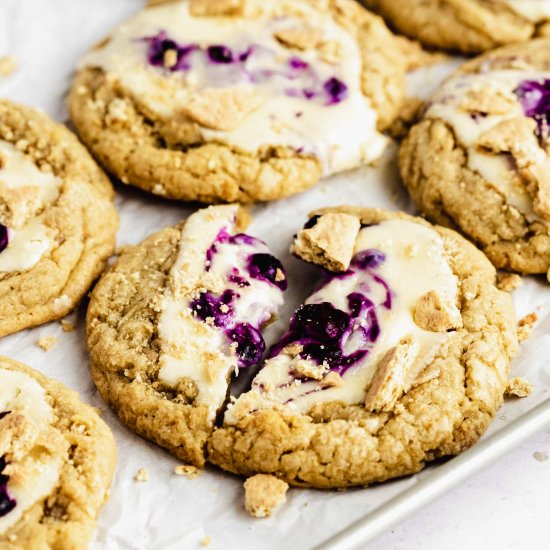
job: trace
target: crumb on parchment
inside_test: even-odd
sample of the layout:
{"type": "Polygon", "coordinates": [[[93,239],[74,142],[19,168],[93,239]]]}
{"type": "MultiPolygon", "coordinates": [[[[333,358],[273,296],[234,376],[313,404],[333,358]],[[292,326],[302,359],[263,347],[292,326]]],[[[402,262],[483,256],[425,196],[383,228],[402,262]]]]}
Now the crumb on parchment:
{"type": "Polygon", "coordinates": [[[533,312],[519,320],[518,325],[518,338],[520,342],[527,340],[530,336],[533,329],[538,319],[537,313],[533,312]]]}
{"type": "Polygon", "coordinates": [[[63,319],[62,321],[61,319],[61,325],[64,332],[72,332],[74,329],[75,328],[73,323],[69,321],[63,319]]]}
{"type": "Polygon", "coordinates": [[[544,451],[537,451],[533,453],[533,457],[536,458],[534,459],[540,462],[544,462],[548,460],[548,453],[544,451]]]}
{"type": "Polygon", "coordinates": [[[149,479],[149,473],[147,469],[145,468],[141,468],[136,474],[134,477],[135,480],[141,482],[148,481],[149,479]]]}
{"type": "Polygon", "coordinates": [[[502,272],[497,274],[497,287],[501,290],[508,292],[511,292],[523,284],[523,279],[518,274],[512,273],[502,272]]]}
{"type": "Polygon", "coordinates": [[[260,518],[269,517],[277,506],[286,501],[286,495],[289,485],[285,482],[272,475],[264,474],[258,474],[249,478],[244,482],[245,496],[245,508],[252,516],[260,518]]]}
{"type": "Polygon", "coordinates": [[[194,466],[190,465],[179,465],[174,468],[174,473],[179,476],[184,476],[189,479],[193,479],[200,475],[201,471],[200,469],[194,466]]]}
{"type": "Polygon", "coordinates": [[[514,377],[509,380],[505,391],[505,395],[509,397],[520,397],[520,398],[529,396],[532,393],[533,389],[532,385],[525,379],[520,377],[514,377]]]}
{"type": "Polygon", "coordinates": [[[212,541],[212,540],[210,536],[205,536],[201,541],[201,546],[203,546],[205,547],[210,545],[212,541]]]}
{"type": "Polygon", "coordinates": [[[57,337],[55,336],[48,336],[46,337],[41,337],[36,343],[36,345],[45,351],[49,351],[52,347],[56,345],[57,341],[57,337]]]}
{"type": "Polygon", "coordinates": [[[6,77],[12,74],[16,70],[17,66],[17,61],[15,57],[11,56],[2,56],[0,59],[0,78],[6,77]]]}

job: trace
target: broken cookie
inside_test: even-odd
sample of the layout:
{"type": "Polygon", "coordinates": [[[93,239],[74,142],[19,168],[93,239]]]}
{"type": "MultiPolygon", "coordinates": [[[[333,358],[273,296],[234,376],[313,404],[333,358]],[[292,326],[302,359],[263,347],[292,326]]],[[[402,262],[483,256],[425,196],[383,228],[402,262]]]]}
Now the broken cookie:
{"type": "Polygon", "coordinates": [[[137,246],[121,254],[117,263],[105,273],[92,294],[87,316],[88,341],[93,378],[102,396],[132,429],[169,450],[189,465],[200,466],[204,464],[204,446],[214,426],[215,417],[225,402],[230,378],[241,368],[250,367],[259,363],[265,349],[262,327],[276,316],[287,282],[283,266],[271,253],[264,242],[243,232],[248,223],[246,213],[235,204],[200,209],[183,223],[156,233],[137,246]]]}
{"type": "MultiPolygon", "coordinates": [[[[341,207],[313,212],[305,232],[342,214],[357,220],[351,258],[340,271],[327,271],[332,264],[332,254],[299,254],[324,269],[317,289],[293,314],[287,331],[273,347],[249,390],[227,406],[222,427],[213,432],[208,444],[208,460],[227,470],[241,475],[272,474],[293,485],[323,487],[362,485],[417,471],[435,457],[458,453],[481,435],[501,404],[508,379],[509,363],[517,349],[517,335],[511,297],[495,287],[495,270],[482,253],[455,233],[406,215],[364,208],[341,207]]],[[[303,232],[298,233],[293,248],[307,251],[303,232]]],[[[340,234],[332,232],[333,242],[339,242],[340,234]]]]}

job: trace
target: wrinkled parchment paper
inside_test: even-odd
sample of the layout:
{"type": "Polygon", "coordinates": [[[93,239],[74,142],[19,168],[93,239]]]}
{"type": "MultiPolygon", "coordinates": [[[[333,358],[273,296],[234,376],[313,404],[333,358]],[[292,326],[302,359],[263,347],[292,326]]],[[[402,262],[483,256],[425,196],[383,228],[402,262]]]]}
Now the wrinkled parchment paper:
{"type": "MultiPolygon", "coordinates": [[[[339,492],[304,490],[289,490],[287,503],[271,519],[259,520],[251,519],[244,510],[242,480],[209,467],[196,479],[175,476],[173,471],[178,461],[162,449],[141,439],[125,428],[106,407],[96,392],[88,371],[84,321],[85,304],[66,318],[77,326],[73,332],[65,333],[57,322],[0,339],[0,353],[22,361],[78,391],[84,401],[104,409],[103,417],[113,431],[118,445],[119,461],[109,501],[101,513],[92,549],[160,549],[167,550],[199,548],[204,538],[211,539],[210,548],[268,549],[283,548],[311,548],[413,484],[422,476],[430,475],[431,467],[416,476],[368,488],[339,492]],[[58,336],[58,344],[47,353],[35,344],[41,336],[58,336]],[[149,470],[149,481],[137,482],[133,478],[141,467],[149,470]]],[[[39,107],[59,121],[66,121],[65,96],[77,59],[115,25],[140,8],[144,0],[0,0],[0,55],[14,55],[19,66],[13,75],[0,80],[0,96],[39,107]]],[[[268,345],[284,330],[285,321],[311,290],[317,278],[316,270],[291,257],[288,250],[292,236],[305,221],[307,212],[315,208],[348,203],[415,212],[399,181],[395,162],[396,148],[393,144],[376,168],[364,168],[326,180],[310,191],[287,200],[252,208],[255,219],[250,231],[265,240],[288,269],[290,289],[278,323],[268,329],[268,345]]],[[[537,310],[540,321],[530,339],[522,345],[520,354],[513,364],[513,374],[527,377],[535,387],[535,393],[527,399],[508,401],[495,420],[489,432],[499,429],[547,397],[550,382],[550,291],[542,279],[528,278],[515,295],[518,316],[537,310]]],[[[117,185],[117,204],[122,219],[117,244],[137,243],[157,229],[176,222],[190,213],[192,208],[151,197],[142,192],[117,185]]],[[[426,97],[457,62],[450,63],[418,72],[410,79],[415,94],[426,97]]],[[[238,385],[252,373],[243,370],[238,385]]]]}

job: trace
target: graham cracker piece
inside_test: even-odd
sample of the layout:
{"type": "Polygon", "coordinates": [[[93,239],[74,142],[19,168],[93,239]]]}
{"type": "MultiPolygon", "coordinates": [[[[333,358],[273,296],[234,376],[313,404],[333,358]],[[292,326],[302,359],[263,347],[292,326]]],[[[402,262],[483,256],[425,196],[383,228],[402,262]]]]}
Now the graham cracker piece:
{"type": "Polygon", "coordinates": [[[253,516],[259,518],[270,517],[276,507],[286,501],[286,493],[289,487],[287,483],[279,479],[272,475],[264,474],[258,474],[249,478],[244,482],[245,496],[245,509],[253,516]]]}
{"type": "Polygon", "coordinates": [[[331,271],[339,272],[347,270],[351,262],[354,252],[356,239],[360,229],[360,220],[355,216],[343,213],[329,213],[319,217],[314,225],[299,232],[291,248],[291,253],[295,254],[306,261],[322,266],[331,271]]]}

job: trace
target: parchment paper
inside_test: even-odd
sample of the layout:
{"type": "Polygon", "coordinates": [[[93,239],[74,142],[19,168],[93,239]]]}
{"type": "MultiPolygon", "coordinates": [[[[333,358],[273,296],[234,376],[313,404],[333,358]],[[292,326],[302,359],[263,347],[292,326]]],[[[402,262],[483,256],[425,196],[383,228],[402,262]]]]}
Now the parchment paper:
{"type": "MultiPolygon", "coordinates": [[[[211,538],[210,548],[241,549],[310,548],[364,515],[429,473],[434,466],[415,476],[368,488],[336,492],[292,489],[287,502],[272,518],[261,520],[250,518],[243,509],[242,480],[209,467],[195,480],[174,476],[173,471],[178,461],[162,449],[141,439],[125,428],[103,403],[90,379],[85,341],[84,318],[86,303],[67,318],[76,325],[75,331],[66,334],[57,322],[0,339],[0,353],[22,361],[78,391],[84,401],[104,409],[103,417],[113,431],[118,445],[119,461],[110,500],[101,512],[92,549],[174,549],[200,548],[203,537],[211,538]],[[58,336],[58,344],[46,354],[34,344],[41,336],[58,336]],[[150,480],[138,483],[133,477],[141,467],[149,470],[150,480]]],[[[0,0],[0,55],[15,55],[19,62],[18,70],[10,78],[0,79],[0,96],[42,108],[58,121],[66,121],[65,96],[77,59],[115,25],[142,6],[143,0],[0,0]]],[[[364,168],[326,180],[310,191],[287,200],[252,208],[255,219],[250,232],[265,239],[289,270],[289,289],[279,322],[268,330],[268,345],[284,330],[286,320],[312,289],[317,277],[315,269],[291,257],[287,252],[292,236],[305,221],[307,212],[318,207],[342,204],[367,205],[415,212],[398,179],[393,144],[376,168],[364,168]]],[[[513,363],[513,373],[527,377],[535,387],[534,395],[522,400],[507,401],[489,431],[497,430],[548,396],[550,384],[550,291],[542,278],[525,278],[525,285],[514,293],[519,316],[537,310],[540,321],[531,338],[522,345],[520,355],[513,363]]],[[[157,229],[176,222],[191,212],[192,208],[155,198],[117,184],[117,204],[121,218],[118,244],[136,243],[157,229]]],[[[441,66],[417,72],[411,79],[412,90],[425,97],[456,64],[456,60],[441,66]]],[[[243,371],[241,376],[249,376],[254,373],[243,371]]]]}

